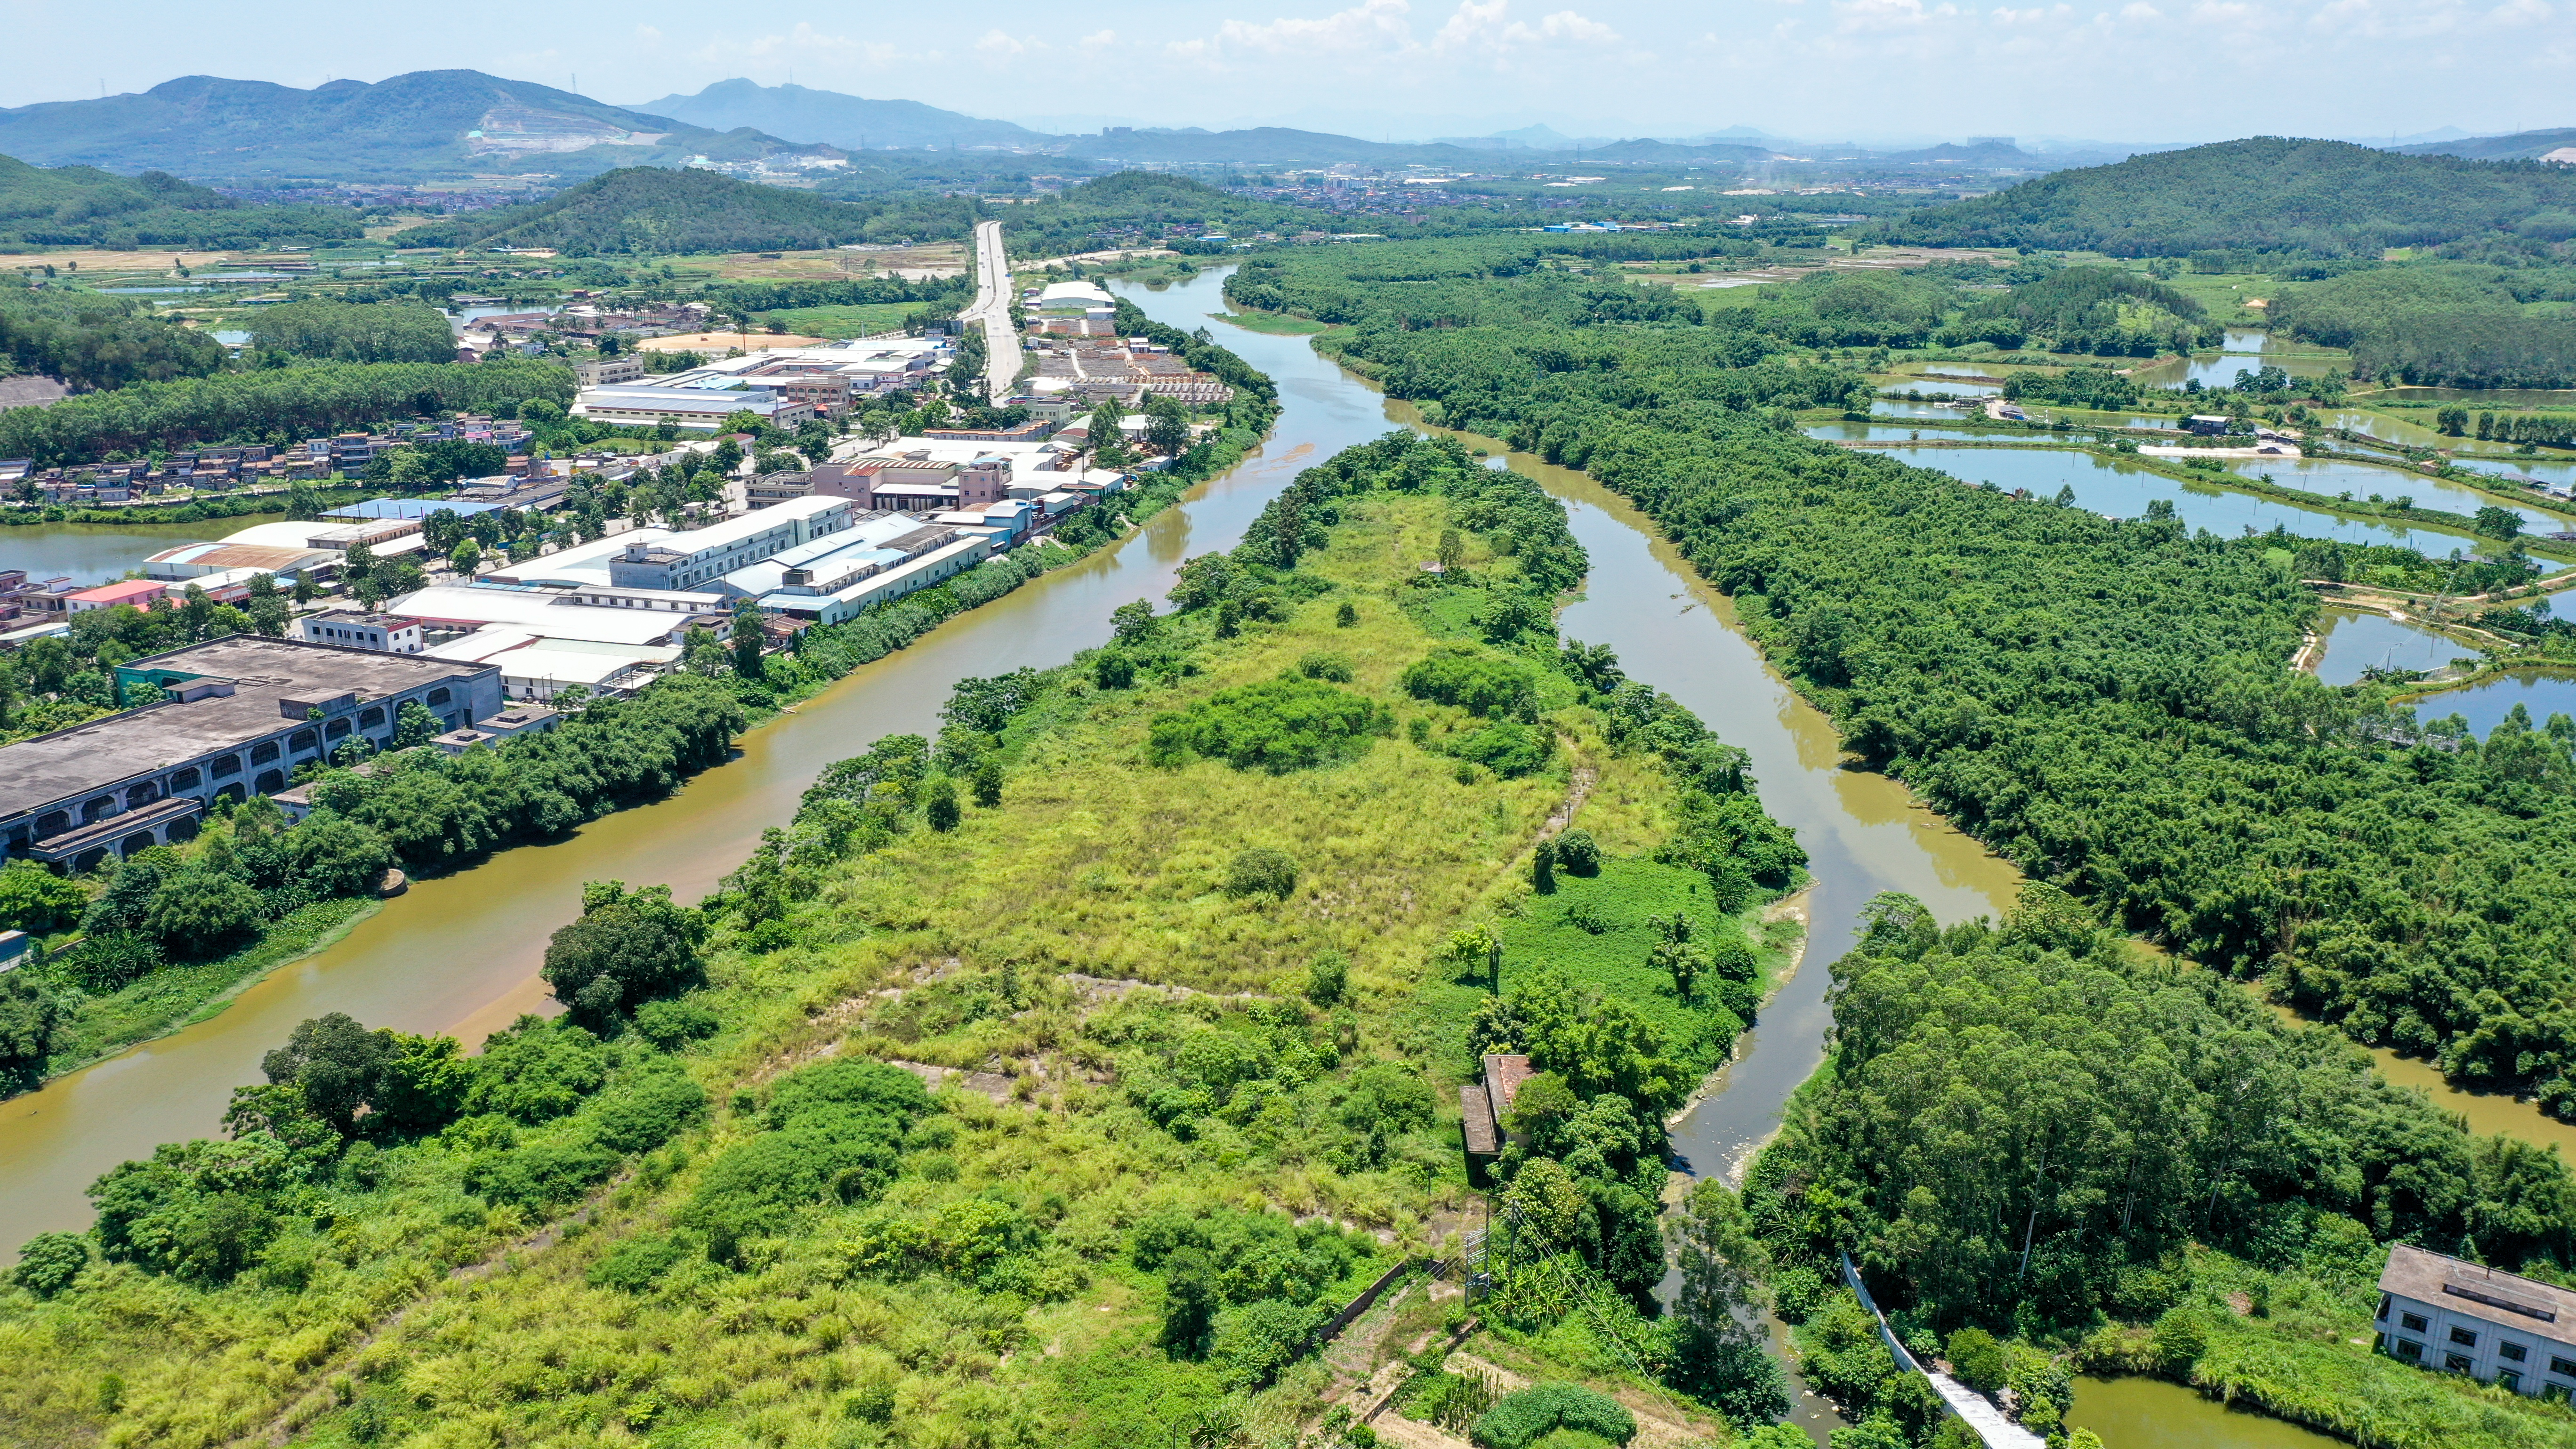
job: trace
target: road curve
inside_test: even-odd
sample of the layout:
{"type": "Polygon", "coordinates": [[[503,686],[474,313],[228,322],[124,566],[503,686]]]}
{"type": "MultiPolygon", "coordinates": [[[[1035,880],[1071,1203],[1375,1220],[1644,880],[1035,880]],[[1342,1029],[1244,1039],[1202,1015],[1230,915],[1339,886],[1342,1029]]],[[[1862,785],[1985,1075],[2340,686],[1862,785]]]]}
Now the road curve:
{"type": "Polygon", "coordinates": [[[975,261],[978,283],[975,301],[961,318],[982,324],[988,353],[987,398],[997,406],[1010,396],[1021,366],[1021,346],[1010,316],[1013,297],[1010,274],[1003,246],[1001,221],[988,219],[975,226],[975,261]]]}

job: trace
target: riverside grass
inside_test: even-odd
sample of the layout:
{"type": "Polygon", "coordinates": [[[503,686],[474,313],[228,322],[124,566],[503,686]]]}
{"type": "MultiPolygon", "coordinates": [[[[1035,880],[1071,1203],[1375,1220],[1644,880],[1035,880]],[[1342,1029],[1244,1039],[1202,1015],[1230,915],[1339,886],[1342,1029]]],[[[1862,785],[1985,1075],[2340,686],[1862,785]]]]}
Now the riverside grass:
{"type": "MultiPolygon", "coordinates": [[[[1460,778],[1456,761],[1395,735],[1344,766],[1279,776],[1199,760],[1167,772],[1142,762],[1150,718],[1329,650],[1352,661],[1353,687],[1408,717],[1420,710],[1394,681],[1437,640],[1397,599],[1451,521],[1440,498],[1380,496],[1347,504],[1331,545],[1305,561],[1333,589],[1230,641],[1206,637],[1206,614],[1179,620],[1198,670],[1165,685],[1101,692],[1078,667],[1004,733],[1004,803],[831,866],[772,951],[729,929],[712,944],[705,1004],[725,1025],[681,1061],[726,1112],[629,1168],[576,1213],[548,1224],[464,1195],[457,1156],[430,1145],[389,1151],[374,1187],[341,1186],[298,1267],[260,1268],[214,1291],[103,1264],[52,1303],[0,1291],[0,1418],[27,1445],[210,1446],[238,1441],[444,1449],[506,1445],[1129,1446],[1229,1425],[1251,1442],[1281,1441],[1319,1419],[1338,1370],[1309,1358],[1258,1395],[1230,1394],[1212,1367],[1158,1349],[1163,1287],[1117,1251],[1129,1224],[1154,1209],[1259,1208],[1330,1216],[1381,1239],[1380,1267],[1456,1227],[1467,1198],[1451,1097],[1438,1124],[1374,1165],[1266,1151],[1221,1124],[1188,1142],[1153,1129],[1107,1076],[1117,1054],[1086,1027],[1157,1012],[1210,1021],[1303,991],[1314,955],[1337,949],[1351,960],[1346,1073],[1371,1059],[1401,1061],[1445,1087],[1464,1071],[1460,1040],[1416,1028],[1449,933],[1525,898],[1529,848],[1582,769],[1595,783],[1575,820],[1618,854],[1652,846],[1675,818],[1675,791],[1653,756],[1609,751],[1589,710],[1565,704],[1547,715],[1563,742],[1549,767],[1520,779],[1460,778]],[[642,1293],[591,1284],[592,1271],[621,1249],[667,1235],[713,1159],[748,1135],[769,1082],[802,1063],[858,1054],[1014,1073],[1003,1091],[943,1090],[938,1141],[871,1207],[808,1210],[791,1232],[747,1244],[739,1272],[692,1257],[642,1293]],[[890,1283],[851,1273],[871,1212],[943,1224],[998,1198],[1026,1204],[1062,1246],[1045,1300],[978,1290],[938,1273],[890,1283]],[[1235,850],[1280,848],[1299,861],[1299,890],[1285,903],[1227,897],[1219,887],[1235,850]]],[[[1509,573],[1470,536],[1470,567],[1509,573]]],[[[1723,1443],[1725,1425],[1702,1414],[1689,1431],[1723,1443]]]]}

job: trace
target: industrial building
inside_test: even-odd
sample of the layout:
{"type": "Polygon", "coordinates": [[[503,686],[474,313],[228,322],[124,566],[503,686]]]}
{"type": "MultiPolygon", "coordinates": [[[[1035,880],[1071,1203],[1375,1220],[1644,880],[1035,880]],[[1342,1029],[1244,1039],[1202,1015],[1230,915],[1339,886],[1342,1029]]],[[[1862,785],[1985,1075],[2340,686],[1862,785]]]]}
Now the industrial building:
{"type": "Polygon", "coordinates": [[[380,748],[390,744],[403,706],[417,701],[446,729],[467,728],[503,710],[499,671],[486,665],[236,634],[118,665],[115,680],[128,701],[160,691],[160,701],[0,748],[0,854],[85,869],[106,858],[193,835],[204,808],[219,794],[236,799],[286,790],[297,766],[320,760],[347,741],[362,738],[380,748]]]}

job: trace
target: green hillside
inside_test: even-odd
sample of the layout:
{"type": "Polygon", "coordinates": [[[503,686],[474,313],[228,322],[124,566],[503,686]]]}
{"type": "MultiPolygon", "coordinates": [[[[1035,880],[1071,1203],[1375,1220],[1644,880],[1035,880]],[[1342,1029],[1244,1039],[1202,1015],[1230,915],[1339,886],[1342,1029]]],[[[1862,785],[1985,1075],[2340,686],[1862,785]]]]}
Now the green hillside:
{"type": "Polygon", "coordinates": [[[1987,196],[1917,212],[1870,230],[1868,241],[1956,246],[2023,246],[2054,250],[2094,250],[2117,256],[2186,256],[2199,251],[2287,251],[2310,254],[2374,256],[2387,247],[2437,245],[2519,225],[2540,213],[2576,210],[2576,171],[2537,163],[2475,161],[2449,156],[2405,156],[2341,142],[2261,137],[2131,157],[2116,164],[2058,172],[1987,196]]]}
{"type": "MultiPolygon", "coordinates": [[[[208,76],[183,77],[135,94],[0,109],[0,150],[45,165],[85,164],[118,171],[158,169],[195,177],[399,178],[492,170],[587,175],[627,164],[677,165],[700,153],[724,160],[709,145],[727,141],[724,132],[610,106],[577,94],[466,70],[408,72],[372,85],[343,79],[310,90],[208,76]]],[[[752,155],[801,149],[749,132],[752,155]]]]}
{"type": "Polygon", "coordinates": [[[463,215],[406,230],[394,239],[403,246],[508,246],[551,247],[571,255],[705,252],[826,248],[847,243],[959,237],[969,231],[978,211],[972,199],[901,195],[867,202],[840,202],[803,191],[746,182],[705,170],[632,167],[595,177],[539,202],[463,215]]]}
{"type": "Polygon", "coordinates": [[[352,212],[315,207],[248,207],[214,191],[153,170],[136,177],[117,176],[84,164],[48,169],[0,154],[0,247],[55,246],[234,248],[359,237],[362,231],[352,212]]]}

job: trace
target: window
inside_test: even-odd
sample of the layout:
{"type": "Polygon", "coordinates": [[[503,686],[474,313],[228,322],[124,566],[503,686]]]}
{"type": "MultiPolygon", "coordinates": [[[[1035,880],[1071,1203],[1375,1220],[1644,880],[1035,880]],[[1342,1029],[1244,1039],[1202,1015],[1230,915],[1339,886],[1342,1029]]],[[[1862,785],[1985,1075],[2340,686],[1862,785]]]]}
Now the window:
{"type": "Polygon", "coordinates": [[[194,789],[200,785],[202,777],[196,767],[187,767],[176,772],[170,777],[168,788],[173,791],[194,789]]]}
{"type": "Polygon", "coordinates": [[[317,749],[318,741],[315,731],[308,729],[294,732],[288,742],[288,749],[292,752],[302,752],[317,749]]]}
{"type": "Polygon", "coordinates": [[[211,776],[220,778],[240,773],[241,763],[238,756],[229,755],[213,760],[210,769],[211,776]]]}
{"type": "Polygon", "coordinates": [[[2554,1356],[2550,1359],[2550,1373],[2576,1380],[2576,1360],[2554,1356]]]}
{"type": "Polygon", "coordinates": [[[381,727],[385,721],[385,713],[382,707],[370,707],[359,714],[358,723],[361,728],[370,729],[381,727]]]}
{"type": "Polygon", "coordinates": [[[2444,1367],[2446,1371],[2468,1375],[2472,1369],[2472,1360],[2466,1356],[2456,1353],[2446,1353],[2444,1360],[2444,1367]]]}
{"type": "Polygon", "coordinates": [[[2516,1363],[2526,1362],[2528,1355],[2528,1346],[2510,1341],[2500,1340],[2497,1347],[2500,1357],[2505,1360],[2516,1363]]]}
{"type": "Polygon", "coordinates": [[[2404,1313],[2400,1315],[2402,1327],[2408,1331],[2419,1332],[2427,1331],[2428,1321],[2425,1316],[2414,1313],[2404,1313]]]}
{"type": "Polygon", "coordinates": [[[2522,1373],[2511,1370],[2500,1370],[2494,1379],[2497,1385],[2513,1392],[2521,1392],[2522,1373]]]}
{"type": "Polygon", "coordinates": [[[326,738],[337,739],[349,733],[351,728],[351,722],[345,717],[331,720],[325,727],[324,733],[326,738]]]}
{"type": "Polygon", "coordinates": [[[253,765],[271,762],[278,758],[280,751],[278,743],[274,741],[265,741],[253,747],[250,758],[253,765]]]}
{"type": "Polygon", "coordinates": [[[2478,1335],[2473,1331],[2453,1325],[2448,1331],[2448,1340],[2453,1344],[2471,1348],[2475,1347],[2478,1341],[2478,1335]]]}
{"type": "Polygon", "coordinates": [[[425,701],[428,706],[435,707],[449,703],[450,693],[448,689],[442,687],[430,691],[425,701]]]}
{"type": "Polygon", "coordinates": [[[2412,1361],[2420,1361],[2423,1353],[2422,1344],[2411,1341],[2401,1340],[2396,1343],[2395,1353],[2398,1357],[2412,1361]]]}

